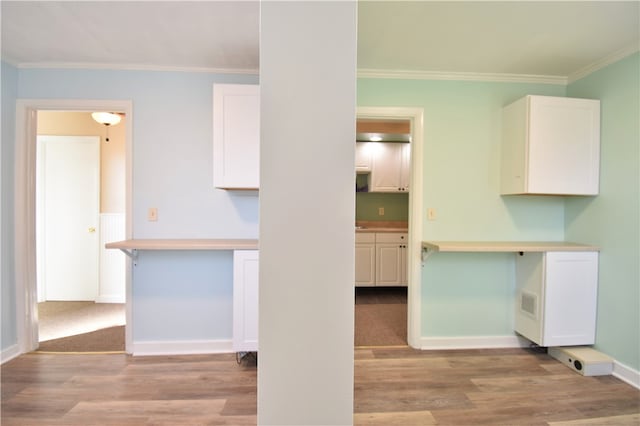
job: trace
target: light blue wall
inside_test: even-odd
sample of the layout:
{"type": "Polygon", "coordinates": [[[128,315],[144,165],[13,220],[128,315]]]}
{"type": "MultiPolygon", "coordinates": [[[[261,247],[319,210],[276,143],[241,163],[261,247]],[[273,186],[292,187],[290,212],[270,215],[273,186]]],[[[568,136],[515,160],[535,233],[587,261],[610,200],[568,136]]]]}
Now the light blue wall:
{"type": "MultiPolygon", "coordinates": [[[[90,70],[24,69],[19,71],[18,98],[113,99],[131,100],[133,104],[133,212],[133,238],[258,238],[258,193],[236,193],[215,189],[212,183],[213,170],[212,149],[212,83],[258,83],[258,76],[218,75],[204,73],[90,70]],[[145,217],[149,206],[158,208],[158,222],[148,222],[145,217]]],[[[230,253],[189,253],[169,251],[141,253],[138,265],[133,268],[133,288],[134,342],[230,339],[232,332],[232,259],[230,253]]]]}
{"type": "Polygon", "coordinates": [[[635,370],[640,370],[640,77],[640,54],[635,53],[568,86],[568,96],[601,99],[601,153],[600,196],[593,198],[568,198],[566,202],[566,234],[568,239],[588,242],[600,246],[598,313],[596,347],[635,370]]]}
{"type": "MultiPolygon", "coordinates": [[[[535,84],[380,79],[358,79],[358,106],[420,107],[424,109],[424,181],[422,187],[424,202],[424,240],[564,240],[564,201],[561,197],[499,196],[501,112],[503,106],[527,94],[565,96],[565,86],[535,84]],[[437,221],[426,221],[426,208],[436,208],[437,221]]],[[[423,270],[422,287],[422,337],[445,336],[501,336],[513,334],[514,256],[507,254],[471,254],[437,253],[429,257],[423,270]]]]}
{"type": "Polygon", "coordinates": [[[13,196],[14,192],[15,112],[18,84],[18,73],[15,67],[2,62],[1,67],[1,92],[2,96],[1,111],[1,151],[1,210],[2,243],[1,256],[1,322],[1,343],[0,350],[4,350],[17,343],[16,315],[15,304],[15,290],[14,243],[14,209],[13,196]]]}

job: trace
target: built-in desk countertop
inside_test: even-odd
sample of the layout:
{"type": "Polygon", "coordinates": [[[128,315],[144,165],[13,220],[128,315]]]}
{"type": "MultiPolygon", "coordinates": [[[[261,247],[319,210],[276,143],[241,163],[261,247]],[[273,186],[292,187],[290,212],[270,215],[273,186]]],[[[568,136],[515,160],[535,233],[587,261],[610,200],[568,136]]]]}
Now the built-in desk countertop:
{"type": "Polygon", "coordinates": [[[547,241],[528,241],[524,242],[516,241],[510,242],[488,241],[425,241],[422,243],[423,261],[433,252],[512,252],[516,253],[521,252],[540,252],[563,251],[599,251],[598,246],[570,242],[556,241],[551,242],[547,241]]]}
{"type": "Polygon", "coordinates": [[[135,261],[137,256],[137,250],[258,250],[258,239],[132,239],[121,241],[108,243],[104,246],[108,249],[119,249],[135,261]]]}

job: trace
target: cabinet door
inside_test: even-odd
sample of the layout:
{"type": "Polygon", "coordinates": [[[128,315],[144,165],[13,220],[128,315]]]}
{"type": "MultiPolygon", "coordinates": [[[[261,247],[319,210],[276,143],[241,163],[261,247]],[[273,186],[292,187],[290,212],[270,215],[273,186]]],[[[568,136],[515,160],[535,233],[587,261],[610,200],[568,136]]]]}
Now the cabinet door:
{"type": "Polygon", "coordinates": [[[260,114],[259,85],[240,85],[214,84],[213,93],[213,165],[214,187],[226,189],[259,189],[259,146],[260,114]]]}
{"type": "Polygon", "coordinates": [[[355,150],[355,166],[356,172],[370,172],[372,167],[372,156],[373,148],[372,143],[366,142],[357,142],[355,150]]]}
{"type": "Polygon", "coordinates": [[[376,286],[394,286],[401,285],[401,248],[399,244],[376,244],[376,286]]]}
{"type": "Polygon", "coordinates": [[[403,153],[402,149],[405,144],[397,143],[373,143],[373,158],[371,176],[372,192],[400,192],[404,191],[402,184],[402,167],[403,153]]]}
{"type": "Polygon", "coordinates": [[[529,168],[528,191],[534,193],[567,194],[598,195],[599,177],[599,144],[600,134],[599,101],[595,100],[536,96],[531,96],[530,101],[529,168]]]}
{"type": "Polygon", "coordinates": [[[404,188],[404,191],[409,191],[410,183],[411,159],[411,145],[408,143],[404,144],[401,144],[402,157],[401,168],[400,184],[401,188],[404,188]]]}
{"type": "Polygon", "coordinates": [[[376,233],[376,286],[399,286],[407,284],[407,265],[406,250],[408,233],[376,233]]]}
{"type": "Polygon", "coordinates": [[[259,254],[258,250],[234,250],[233,297],[233,350],[236,352],[250,352],[257,351],[258,347],[258,292],[259,254]]]}
{"type": "Polygon", "coordinates": [[[597,304],[598,252],[546,252],[544,296],[543,346],[560,346],[587,345],[595,343],[595,335],[597,304]]]}
{"type": "Polygon", "coordinates": [[[355,248],[355,286],[375,286],[375,244],[369,243],[360,244],[356,243],[355,248]]]}

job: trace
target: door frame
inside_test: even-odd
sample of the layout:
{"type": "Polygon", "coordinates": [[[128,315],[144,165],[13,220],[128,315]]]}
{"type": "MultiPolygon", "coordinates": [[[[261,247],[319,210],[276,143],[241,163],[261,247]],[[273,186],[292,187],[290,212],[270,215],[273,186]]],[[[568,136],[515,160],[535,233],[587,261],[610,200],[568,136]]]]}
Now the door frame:
{"type": "Polygon", "coordinates": [[[407,341],[410,346],[417,349],[421,349],[421,268],[422,262],[421,258],[423,226],[422,216],[423,208],[423,180],[424,112],[423,108],[401,107],[357,107],[356,118],[373,119],[402,119],[411,121],[411,144],[409,198],[409,219],[407,259],[408,271],[407,341]]]}
{"type": "MultiPolygon", "coordinates": [[[[38,348],[37,291],[36,260],[36,143],[37,133],[37,110],[70,111],[107,111],[122,112],[126,114],[125,129],[125,234],[127,239],[132,238],[132,143],[133,101],[123,100],[32,99],[18,99],[16,103],[15,202],[15,257],[17,340],[20,355],[38,348]]],[[[132,263],[127,260],[125,279],[125,307],[126,314],[125,337],[125,351],[131,354],[132,342],[132,263]]]]}

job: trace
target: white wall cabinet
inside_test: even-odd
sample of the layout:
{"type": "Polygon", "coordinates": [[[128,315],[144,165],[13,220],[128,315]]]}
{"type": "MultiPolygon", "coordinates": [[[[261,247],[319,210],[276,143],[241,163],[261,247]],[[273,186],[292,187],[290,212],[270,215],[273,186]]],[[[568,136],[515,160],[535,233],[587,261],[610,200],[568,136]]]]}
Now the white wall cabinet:
{"type": "Polygon", "coordinates": [[[405,192],[409,191],[410,162],[410,143],[381,143],[371,143],[373,148],[371,175],[371,192],[405,192]]]}
{"type": "Polygon", "coordinates": [[[234,352],[254,352],[258,350],[258,300],[259,288],[258,284],[259,262],[259,250],[234,250],[233,259],[233,335],[232,342],[234,352]]]}
{"type": "Polygon", "coordinates": [[[372,158],[373,148],[372,143],[368,142],[356,142],[355,155],[355,165],[356,173],[366,173],[371,172],[372,166],[372,158]]]}
{"type": "Polygon", "coordinates": [[[213,178],[215,187],[225,189],[259,189],[260,108],[259,85],[230,84],[213,84],[213,178]]]}
{"type": "Polygon", "coordinates": [[[597,309],[598,252],[581,251],[579,252],[538,252],[524,253],[516,256],[516,298],[515,331],[541,346],[549,347],[556,346],[589,345],[595,342],[596,313],[597,309]]]}
{"type": "Polygon", "coordinates": [[[375,233],[356,233],[355,240],[355,286],[375,286],[375,262],[376,258],[375,243],[375,233]]]}
{"type": "Polygon", "coordinates": [[[527,96],[503,108],[501,176],[501,194],[598,195],[599,187],[600,138],[600,100],[540,96],[527,96]]]}

